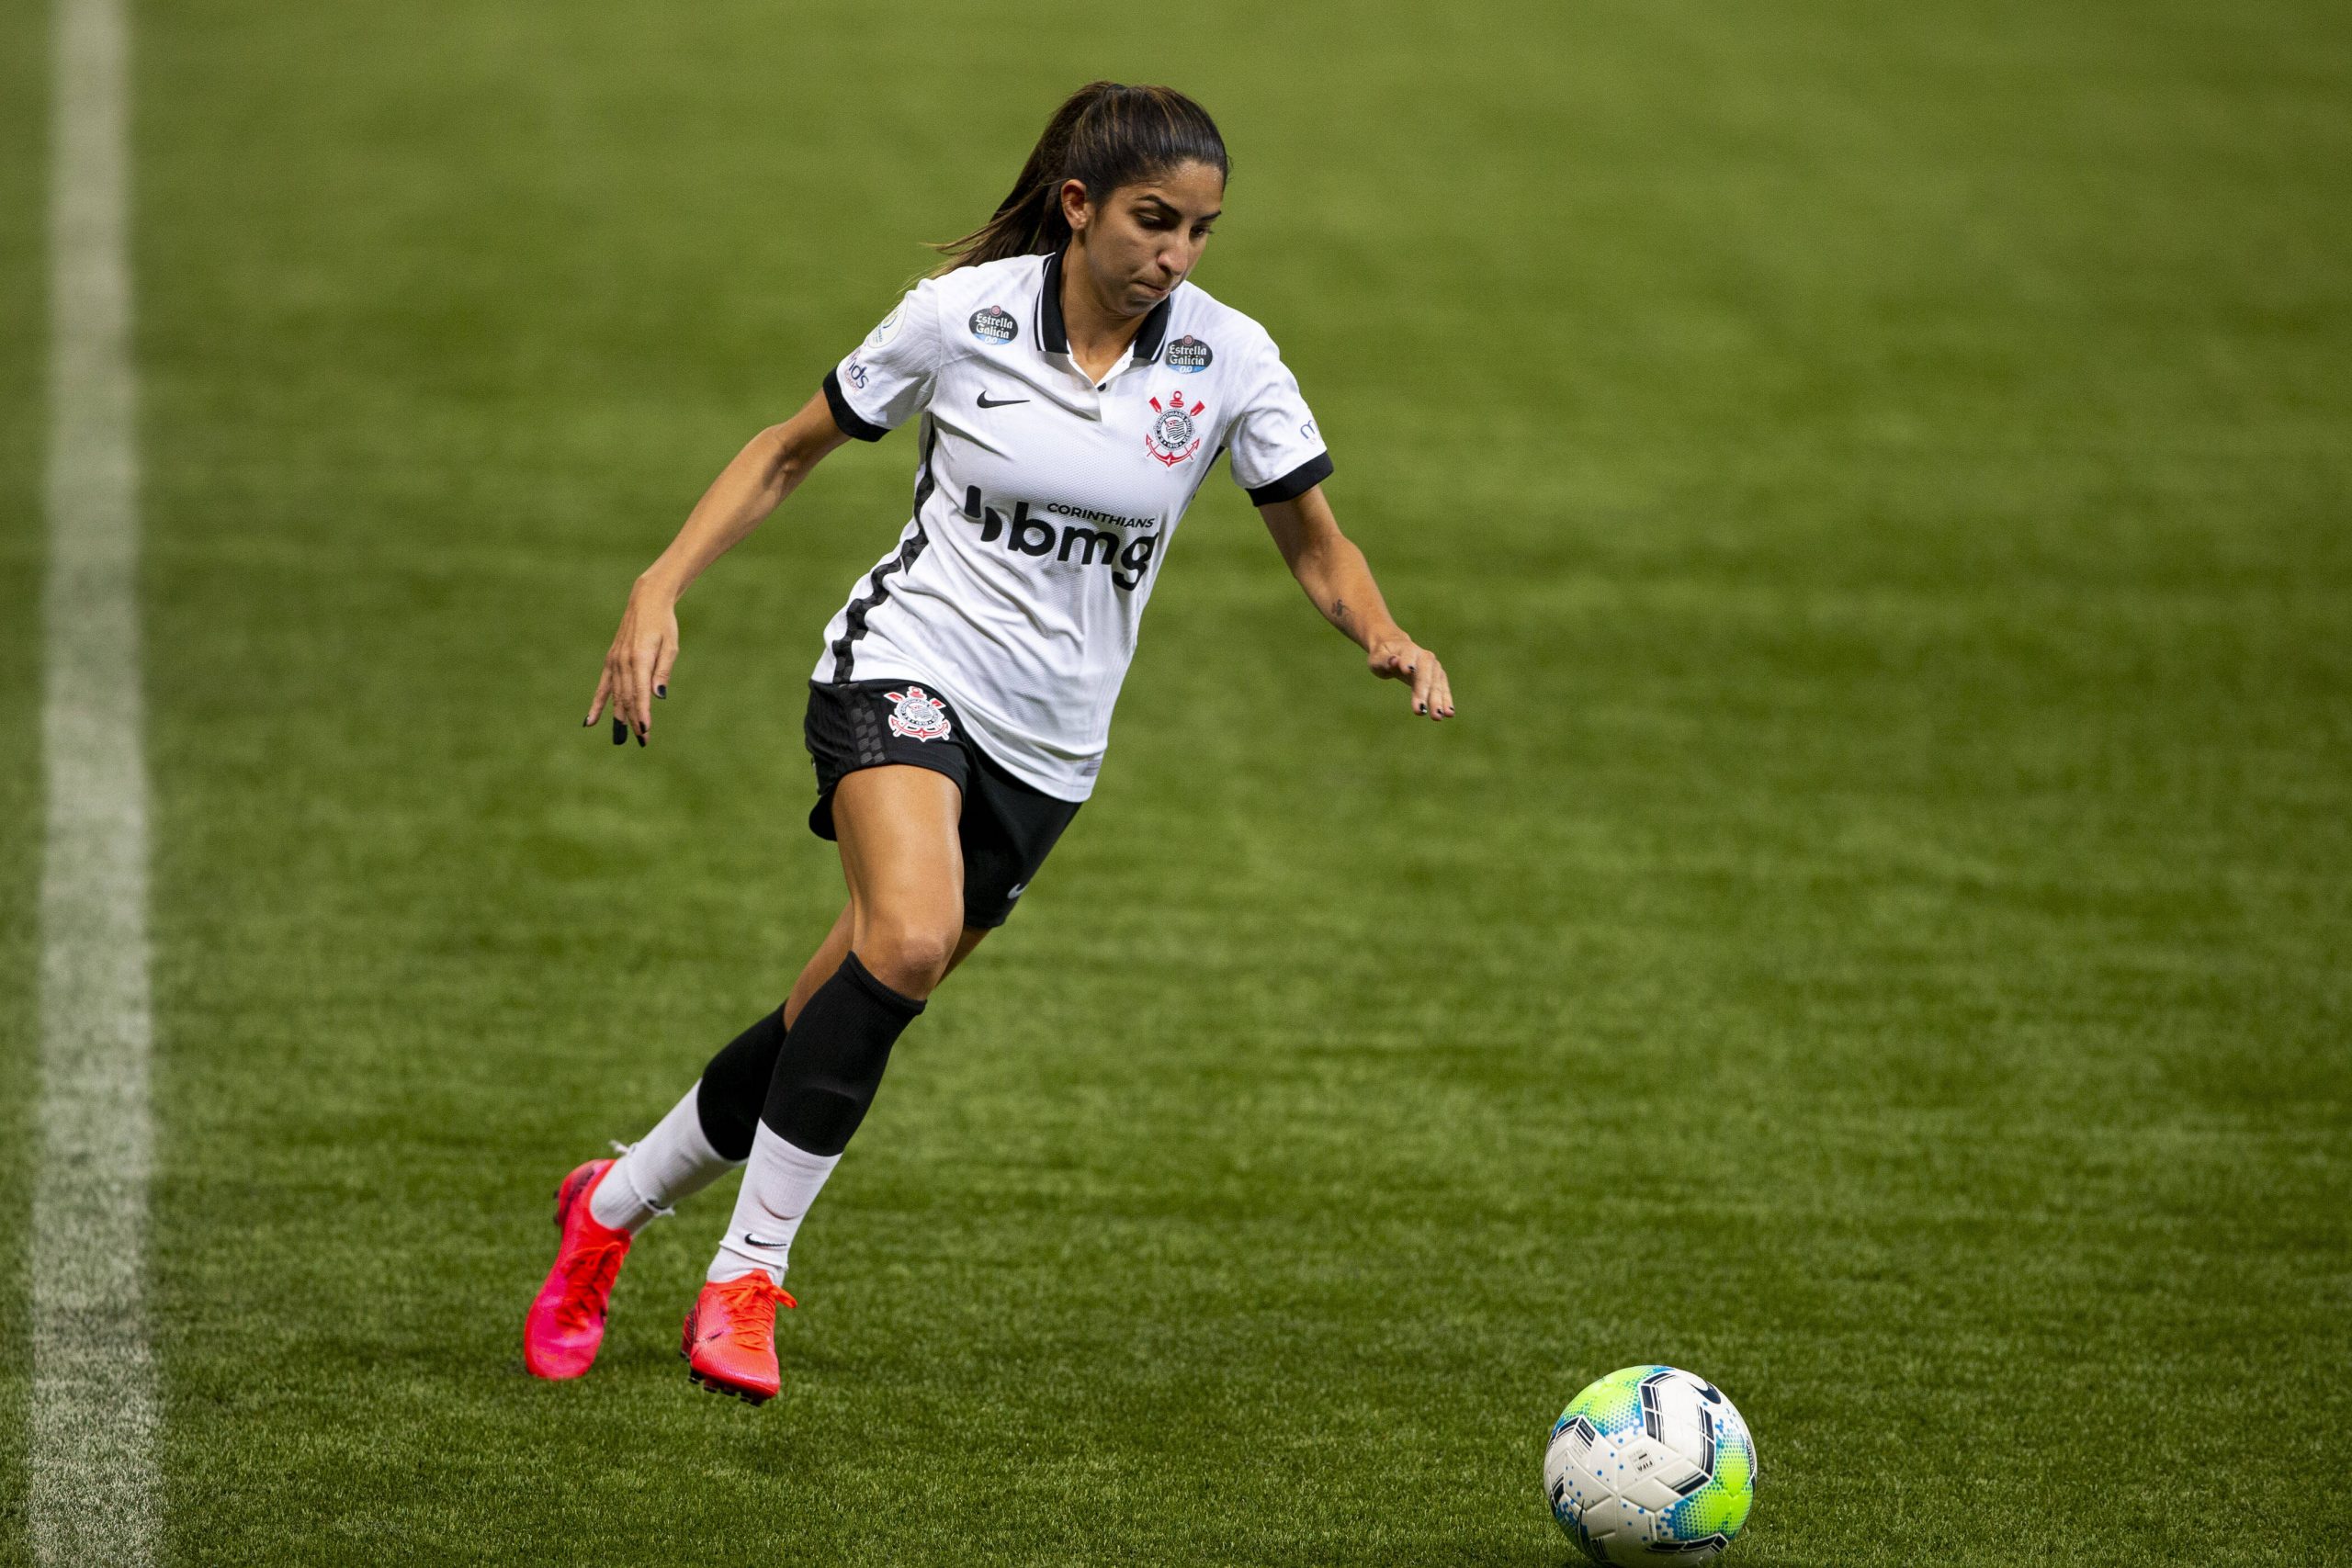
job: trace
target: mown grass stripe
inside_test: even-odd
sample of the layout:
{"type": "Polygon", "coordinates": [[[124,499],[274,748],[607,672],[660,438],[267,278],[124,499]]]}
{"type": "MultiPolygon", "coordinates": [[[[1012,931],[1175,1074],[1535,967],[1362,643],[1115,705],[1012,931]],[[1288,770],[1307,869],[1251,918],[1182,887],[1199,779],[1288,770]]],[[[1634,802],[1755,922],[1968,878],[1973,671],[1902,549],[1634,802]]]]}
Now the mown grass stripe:
{"type": "Polygon", "coordinates": [[[30,1244],[33,1377],[28,1438],[28,1526],[35,1560],[46,1563],[151,1562],[159,1517],[154,1456],[158,1412],[143,1306],[143,1253],[152,1143],[148,1080],[152,1034],[147,936],[147,818],[136,588],[139,539],[127,208],[127,20],[120,0],[58,0],[51,197],[51,425],[47,489],[51,549],[45,592],[43,746],[47,806],[41,895],[41,1141],[30,1244]]]}

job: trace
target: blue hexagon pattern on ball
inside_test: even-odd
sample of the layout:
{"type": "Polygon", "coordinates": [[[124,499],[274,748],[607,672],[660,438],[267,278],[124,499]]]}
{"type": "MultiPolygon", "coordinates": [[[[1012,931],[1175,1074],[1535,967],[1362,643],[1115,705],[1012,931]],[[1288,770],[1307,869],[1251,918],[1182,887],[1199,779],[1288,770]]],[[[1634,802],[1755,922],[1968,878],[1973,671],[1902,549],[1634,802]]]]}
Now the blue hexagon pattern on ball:
{"type": "Polygon", "coordinates": [[[1611,1565],[1651,1564],[1662,1568],[1709,1562],[1727,1548],[1747,1522],[1753,1504],[1758,1470],[1754,1441],[1744,1420],[1725,1395],[1708,1380],[1666,1365],[1645,1365],[1621,1370],[1590,1384],[1570,1403],[1552,1427],[1544,1463],[1544,1488],[1555,1520],[1593,1562],[1611,1565]]]}

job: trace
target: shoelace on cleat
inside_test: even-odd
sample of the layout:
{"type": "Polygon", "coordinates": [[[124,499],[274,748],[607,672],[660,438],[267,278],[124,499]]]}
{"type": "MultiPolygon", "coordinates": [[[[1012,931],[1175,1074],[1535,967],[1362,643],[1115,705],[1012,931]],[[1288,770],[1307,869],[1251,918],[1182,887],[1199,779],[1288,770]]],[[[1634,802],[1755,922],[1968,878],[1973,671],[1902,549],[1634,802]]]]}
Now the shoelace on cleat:
{"type": "Polygon", "coordinates": [[[741,1346],[756,1352],[773,1351],[773,1314],[775,1306],[797,1307],[797,1301],[763,1272],[756,1271],[719,1284],[717,1294],[727,1309],[729,1335],[741,1346]]]}
{"type": "Polygon", "coordinates": [[[583,1247],[565,1261],[565,1287],[554,1313],[559,1322],[568,1327],[586,1327],[601,1318],[627,1249],[625,1246],[616,1242],[583,1247]]]}

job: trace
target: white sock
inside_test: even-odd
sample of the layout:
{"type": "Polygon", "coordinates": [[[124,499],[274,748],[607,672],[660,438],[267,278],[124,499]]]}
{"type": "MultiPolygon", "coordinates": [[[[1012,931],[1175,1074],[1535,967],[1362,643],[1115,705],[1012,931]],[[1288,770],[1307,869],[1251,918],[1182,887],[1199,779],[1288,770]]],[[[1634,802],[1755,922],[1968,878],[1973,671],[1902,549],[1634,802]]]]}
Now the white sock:
{"type": "Polygon", "coordinates": [[[668,1214],[678,1201],[702,1190],[732,1165],[712,1147],[703,1131],[697,1105],[699,1083],[676,1104],[646,1136],[625,1152],[591,1195],[591,1215],[602,1225],[636,1234],[657,1217],[668,1214]]]}
{"type": "Polygon", "coordinates": [[[789,1246],[808,1209],[842,1156],[812,1155],[788,1143],[762,1122],[757,1129],[734,1213],[718,1252],[706,1274],[707,1281],[719,1281],[763,1269],[780,1286],[786,1269],[789,1246]]]}

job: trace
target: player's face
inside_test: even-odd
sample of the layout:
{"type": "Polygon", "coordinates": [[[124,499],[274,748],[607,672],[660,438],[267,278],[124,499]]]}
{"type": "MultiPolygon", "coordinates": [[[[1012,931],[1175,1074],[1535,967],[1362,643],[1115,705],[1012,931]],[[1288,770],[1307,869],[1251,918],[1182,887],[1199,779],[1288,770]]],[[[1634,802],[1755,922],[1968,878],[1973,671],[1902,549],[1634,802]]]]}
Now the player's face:
{"type": "Polygon", "coordinates": [[[1186,277],[1199,260],[1222,206],[1224,181],[1215,167],[1191,161],[1145,182],[1117,187],[1102,204],[1088,203],[1077,181],[1065,186],[1066,209],[1096,291],[1120,315],[1139,316],[1149,312],[1186,277]]]}

